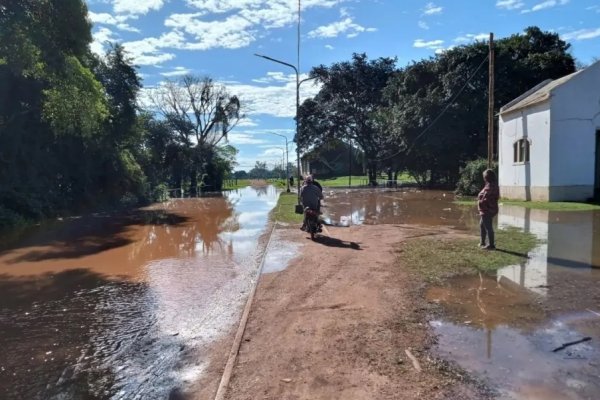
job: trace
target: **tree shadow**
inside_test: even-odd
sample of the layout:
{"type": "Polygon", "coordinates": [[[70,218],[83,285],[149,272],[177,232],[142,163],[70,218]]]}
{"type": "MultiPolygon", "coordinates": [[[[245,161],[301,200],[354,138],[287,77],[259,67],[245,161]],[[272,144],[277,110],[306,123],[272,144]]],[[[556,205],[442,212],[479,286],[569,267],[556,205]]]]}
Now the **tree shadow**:
{"type": "Polygon", "coordinates": [[[347,248],[355,250],[362,250],[359,243],[354,242],[344,241],[340,239],[335,238],[326,236],[317,236],[314,241],[325,246],[330,247],[347,248]]]}
{"type": "Polygon", "coordinates": [[[178,226],[186,223],[190,218],[162,210],[137,210],[127,215],[119,214],[115,215],[97,214],[61,221],[57,221],[48,226],[43,226],[24,232],[16,237],[8,238],[1,247],[0,256],[16,249],[31,247],[56,247],[52,250],[33,250],[7,261],[12,264],[27,261],[34,262],[55,259],[67,259],[83,257],[127,245],[133,242],[128,233],[129,228],[134,226],[155,225],[161,225],[178,226]]]}
{"type": "Polygon", "coordinates": [[[0,374],[0,398],[65,398],[88,399],[111,398],[124,389],[126,398],[134,397],[133,388],[144,398],[166,398],[171,386],[179,384],[178,379],[167,375],[181,355],[182,338],[165,334],[156,327],[157,316],[150,291],[146,283],[114,279],[83,269],[73,269],[64,272],[23,277],[0,275],[0,345],[4,351],[0,355],[0,365],[15,374],[0,374]],[[124,385],[123,376],[118,376],[119,365],[132,367],[147,366],[154,373],[148,380],[136,375],[130,383],[138,381],[139,385],[124,385]]]}
{"type": "Polygon", "coordinates": [[[516,252],[508,250],[497,248],[496,247],[495,251],[503,253],[520,257],[528,259],[530,258],[528,254],[524,253],[516,252]]]}

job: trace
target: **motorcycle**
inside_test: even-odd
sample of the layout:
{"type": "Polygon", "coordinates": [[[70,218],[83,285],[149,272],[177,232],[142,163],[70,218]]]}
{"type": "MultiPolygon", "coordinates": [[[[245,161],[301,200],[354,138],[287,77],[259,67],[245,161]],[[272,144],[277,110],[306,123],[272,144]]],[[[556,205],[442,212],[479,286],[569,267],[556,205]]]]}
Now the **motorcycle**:
{"type": "Polygon", "coordinates": [[[304,211],[305,221],[305,228],[306,232],[310,233],[312,241],[316,238],[316,234],[322,232],[322,225],[319,219],[319,213],[316,211],[308,207],[306,207],[304,211]]]}

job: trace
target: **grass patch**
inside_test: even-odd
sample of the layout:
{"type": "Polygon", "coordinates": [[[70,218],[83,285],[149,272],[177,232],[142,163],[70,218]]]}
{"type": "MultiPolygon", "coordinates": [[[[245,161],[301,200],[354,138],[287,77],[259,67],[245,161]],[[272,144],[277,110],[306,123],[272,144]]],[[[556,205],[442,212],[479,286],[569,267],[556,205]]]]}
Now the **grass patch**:
{"type": "Polygon", "coordinates": [[[483,250],[477,247],[478,238],[422,238],[412,239],[402,243],[399,252],[399,257],[403,265],[419,274],[428,282],[439,283],[444,279],[455,275],[474,274],[478,272],[491,272],[503,267],[510,265],[518,264],[527,258],[527,253],[533,249],[538,242],[535,236],[518,229],[496,230],[496,245],[499,250],[493,251],[483,250]]]}
{"type": "Polygon", "coordinates": [[[273,210],[271,215],[272,219],[273,219],[279,222],[290,223],[302,223],[303,215],[295,213],[295,206],[297,203],[297,195],[293,193],[282,192],[279,196],[277,204],[273,210]]]}
{"type": "Polygon", "coordinates": [[[223,189],[226,190],[236,189],[243,188],[249,186],[250,186],[251,182],[249,179],[228,179],[223,182],[223,189]]]}
{"type": "MultiPolygon", "coordinates": [[[[565,202],[549,202],[529,201],[507,200],[500,200],[499,204],[519,206],[532,209],[537,209],[555,211],[589,211],[600,210],[600,203],[565,202]]],[[[463,199],[454,201],[455,204],[463,206],[477,206],[477,201],[474,197],[473,199],[463,199]]]]}
{"type": "MultiPolygon", "coordinates": [[[[349,187],[349,176],[339,176],[341,177],[323,179],[316,177],[320,184],[321,183],[323,187],[349,187]]],[[[351,185],[353,187],[358,186],[362,186],[367,185],[368,181],[368,176],[352,176],[351,185]]],[[[405,172],[398,175],[398,184],[403,183],[415,183],[415,180],[407,173],[405,172]]],[[[380,176],[379,179],[387,179],[387,175],[385,176],[380,176]]]]}

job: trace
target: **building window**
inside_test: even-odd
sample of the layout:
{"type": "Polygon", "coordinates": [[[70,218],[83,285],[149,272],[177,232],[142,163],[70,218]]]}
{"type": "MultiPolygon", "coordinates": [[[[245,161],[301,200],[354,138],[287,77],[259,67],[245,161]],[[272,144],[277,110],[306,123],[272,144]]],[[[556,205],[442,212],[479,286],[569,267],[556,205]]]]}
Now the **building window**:
{"type": "Polygon", "coordinates": [[[513,155],[514,163],[526,163],[530,161],[530,142],[526,139],[520,139],[513,144],[513,155]]]}

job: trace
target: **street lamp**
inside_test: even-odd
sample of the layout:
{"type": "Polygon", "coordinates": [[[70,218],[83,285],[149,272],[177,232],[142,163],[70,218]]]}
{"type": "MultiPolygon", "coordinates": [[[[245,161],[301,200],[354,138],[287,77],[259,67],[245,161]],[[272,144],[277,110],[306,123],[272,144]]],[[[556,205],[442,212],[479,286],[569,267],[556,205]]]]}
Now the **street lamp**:
{"type": "Polygon", "coordinates": [[[310,77],[300,80],[299,75],[298,69],[293,65],[289,63],[264,55],[255,53],[254,55],[268,60],[277,63],[287,66],[293,69],[295,73],[296,77],[296,110],[295,114],[296,116],[295,120],[296,124],[296,142],[297,164],[298,182],[297,180],[298,200],[298,204],[300,204],[300,183],[301,179],[300,170],[300,157],[299,134],[299,108],[300,104],[299,97],[300,85],[305,82],[316,78],[314,77],[310,77]]]}
{"type": "Polygon", "coordinates": [[[297,67],[291,64],[268,56],[254,53],[254,55],[268,60],[276,63],[284,65],[293,69],[295,73],[296,77],[296,110],[295,114],[296,116],[295,120],[296,124],[296,142],[297,164],[298,178],[297,176],[298,204],[300,204],[300,161],[299,138],[299,128],[298,130],[299,123],[298,119],[299,107],[299,89],[300,85],[299,72],[297,67]]]}
{"type": "MultiPolygon", "coordinates": [[[[287,148],[285,149],[284,149],[280,147],[272,147],[275,149],[281,150],[282,152],[282,172],[283,170],[283,163],[284,163],[287,152],[287,148]]],[[[288,181],[288,192],[289,190],[289,182],[286,176],[286,181],[288,181]]]]}
{"type": "Polygon", "coordinates": [[[288,138],[284,135],[278,133],[272,132],[268,132],[268,133],[282,137],[285,139],[286,147],[285,147],[286,167],[286,174],[287,190],[288,194],[290,192],[289,175],[289,164],[288,143],[288,138]]]}

